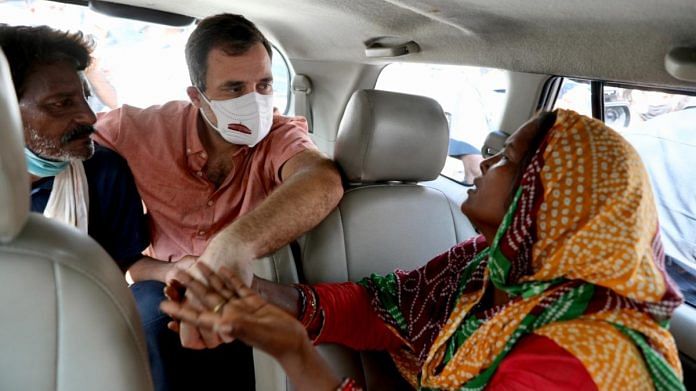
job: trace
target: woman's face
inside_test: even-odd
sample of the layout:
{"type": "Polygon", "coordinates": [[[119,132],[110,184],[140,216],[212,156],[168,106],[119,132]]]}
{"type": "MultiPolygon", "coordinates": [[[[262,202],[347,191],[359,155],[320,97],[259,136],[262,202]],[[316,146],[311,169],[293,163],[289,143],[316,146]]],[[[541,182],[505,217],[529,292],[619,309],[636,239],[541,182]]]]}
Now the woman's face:
{"type": "Polygon", "coordinates": [[[539,130],[539,118],[535,117],[523,125],[508,138],[502,151],[495,155],[482,161],[481,166],[482,175],[474,179],[475,189],[468,190],[468,197],[463,203],[461,207],[462,212],[469,218],[472,223],[486,238],[490,244],[508,208],[512,193],[518,184],[518,173],[525,168],[523,161],[539,130]]]}

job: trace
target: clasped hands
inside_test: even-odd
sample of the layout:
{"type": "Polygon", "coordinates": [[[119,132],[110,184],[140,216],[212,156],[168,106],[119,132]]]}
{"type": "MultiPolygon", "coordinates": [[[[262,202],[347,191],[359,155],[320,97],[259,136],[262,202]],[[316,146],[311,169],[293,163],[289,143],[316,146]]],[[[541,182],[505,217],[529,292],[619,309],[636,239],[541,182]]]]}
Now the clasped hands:
{"type": "Polygon", "coordinates": [[[198,262],[190,271],[195,272],[196,278],[190,272],[178,270],[165,289],[165,293],[169,299],[161,304],[161,309],[175,320],[169,323],[170,328],[181,333],[186,331],[186,327],[200,331],[200,340],[185,340],[182,334],[182,345],[195,349],[210,348],[239,339],[248,344],[261,349],[281,361],[290,354],[307,350],[309,342],[305,329],[295,318],[278,307],[267,302],[254,290],[246,286],[242,280],[228,268],[222,267],[217,274],[204,263],[198,262]]]}

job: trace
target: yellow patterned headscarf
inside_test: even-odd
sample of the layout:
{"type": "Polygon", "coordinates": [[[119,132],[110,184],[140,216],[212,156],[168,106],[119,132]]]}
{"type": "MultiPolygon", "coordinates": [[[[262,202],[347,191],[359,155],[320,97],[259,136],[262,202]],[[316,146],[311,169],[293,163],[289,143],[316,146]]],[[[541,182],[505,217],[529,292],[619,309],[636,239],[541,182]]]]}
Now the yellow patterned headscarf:
{"type": "Polygon", "coordinates": [[[674,340],[665,327],[673,311],[681,302],[681,296],[666,275],[656,212],[650,184],[638,154],[621,136],[599,121],[560,108],[556,113],[556,120],[523,175],[520,187],[506,216],[489,248],[478,237],[454,247],[422,268],[412,272],[399,272],[383,277],[374,276],[362,282],[374,294],[377,311],[411,346],[393,354],[400,369],[413,383],[422,387],[442,389],[481,389],[486,385],[500,362],[520,338],[529,332],[548,337],[580,360],[600,389],[683,389],[680,365],[674,340]],[[514,298],[506,305],[486,311],[483,317],[470,316],[472,310],[491,283],[514,298]],[[437,296],[439,302],[451,297],[451,305],[430,314],[430,319],[410,316],[416,306],[436,305],[429,296],[437,296]],[[446,272],[452,276],[445,282],[426,278],[446,272]]]}

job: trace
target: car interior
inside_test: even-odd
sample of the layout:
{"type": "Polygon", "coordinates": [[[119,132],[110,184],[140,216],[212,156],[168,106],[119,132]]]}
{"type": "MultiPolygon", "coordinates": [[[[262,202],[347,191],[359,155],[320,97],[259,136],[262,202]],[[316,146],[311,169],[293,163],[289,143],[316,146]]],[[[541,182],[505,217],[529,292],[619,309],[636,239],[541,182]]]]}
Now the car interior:
{"type": "MultiPolygon", "coordinates": [[[[625,136],[637,149],[650,176],[656,196],[669,273],[686,297],[669,324],[680,352],[686,389],[696,389],[696,218],[696,42],[696,3],[692,0],[543,1],[485,0],[294,0],[240,1],[208,0],[30,1],[0,0],[0,24],[47,24],[56,28],[88,31],[98,45],[94,53],[117,97],[113,102],[100,92],[97,78],[91,79],[95,111],[104,111],[124,103],[143,106],[186,97],[187,77],[182,47],[197,19],[223,12],[241,14],[257,24],[274,46],[273,62],[275,105],[282,114],[307,116],[312,139],[322,152],[335,160],[344,177],[345,195],[337,208],[316,228],[255,264],[257,276],[283,283],[356,281],[368,274],[415,268],[477,232],[458,208],[471,185],[464,180],[468,169],[463,159],[447,150],[453,139],[473,145],[480,159],[496,153],[510,134],[538,111],[565,107],[602,120],[625,136]]],[[[0,60],[0,120],[4,129],[0,146],[0,259],[3,313],[21,314],[0,328],[3,352],[0,356],[0,389],[150,389],[146,351],[133,303],[121,273],[95,243],[28,212],[27,174],[22,153],[21,125],[7,65],[0,60]],[[113,328],[88,327],[108,322],[113,328]]],[[[318,348],[337,374],[352,377],[367,390],[408,389],[386,354],[356,352],[340,346],[326,345],[318,348]]],[[[269,355],[253,351],[257,390],[292,390],[281,368],[269,355]]]]}

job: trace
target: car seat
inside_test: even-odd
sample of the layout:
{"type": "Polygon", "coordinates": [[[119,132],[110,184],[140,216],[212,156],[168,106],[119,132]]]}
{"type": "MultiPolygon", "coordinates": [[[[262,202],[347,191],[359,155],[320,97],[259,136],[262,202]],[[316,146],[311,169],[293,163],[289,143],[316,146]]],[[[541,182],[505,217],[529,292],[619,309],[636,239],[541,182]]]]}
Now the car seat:
{"type": "Polygon", "coordinates": [[[131,391],[152,390],[146,346],[135,304],[122,274],[115,263],[97,243],[76,229],[34,213],[29,213],[30,183],[23,151],[24,141],[20,114],[8,64],[4,54],[0,51],[0,203],[0,310],[3,319],[0,329],[0,390],[126,390],[131,391]]]}
{"type": "MultiPolygon", "coordinates": [[[[475,234],[473,227],[455,204],[441,191],[421,183],[437,178],[444,165],[448,149],[448,124],[444,113],[438,102],[426,97],[374,90],[361,90],[354,93],[349,101],[340,125],[334,156],[348,183],[344,196],[336,209],[317,227],[305,235],[302,251],[301,271],[308,283],[356,281],[373,273],[386,274],[397,268],[410,270],[421,266],[436,255],[475,234]]],[[[335,345],[318,346],[321,353],[340,376],[350,376],[369,390],[400,389],[406,387],[387,355],[369,352],[360,353],[335,345]]]]}

